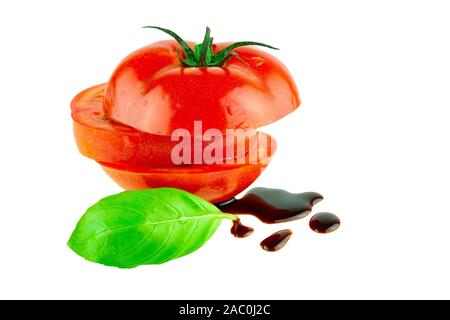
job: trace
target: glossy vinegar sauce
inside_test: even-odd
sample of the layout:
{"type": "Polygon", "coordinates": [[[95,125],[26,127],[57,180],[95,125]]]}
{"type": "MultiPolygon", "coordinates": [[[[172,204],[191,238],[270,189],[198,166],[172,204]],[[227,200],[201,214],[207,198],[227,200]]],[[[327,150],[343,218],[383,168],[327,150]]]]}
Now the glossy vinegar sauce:
{"type": "Polygon", "coordinates": [[[238,219],[233,221],[233,226],[232,224],[231,232],[235,237],[240,238],[244,238],[250,236],[254,231],[254,229],[250,227],[246,226],[242,224],[240,219],[238,219]]]}
{"type": "Polygon", "coordinates": [[[311,229],[316,232],[324,234],[333,232],[337,230],[340,226],[341,222],[340,220],[335,214],[327,212],[322,212],[314,215],[311,219],[309,224],[311,229]]]}
{"type": "Polygon", "coordinates": [[[291,193],[281,189],[259,188],[252,189],[241,198],[217,206],[224,212],[245,215],[253,215],[266,224],[272,224],[292,221],[303,218],[310,213],[314,205],[323,200],[323,196],[318,193],[313,192],[297,193],[291,193]]]}
{"type": "MultiPolygon", "coordinates": [[[[241,199],[233,199],[224,203],[217,205],[219,209],[225,212],[240,215],[251,215],[257,218],[265,224],[275,224],[293,221],[304,218],[312,212],[314,205],[323,200],[323,196],[315,192],[291,193],[285,190],[258,187],[250,190],[241,199]]],[[[338,229],[340,225],[340,220],[336,215],[327,212],[323,212],[314,215],[310,220],[309,225],[312,230],[318,233],[329,233],[338,229]]],[[[276,232],[263,240],[260,244],[261,248],[266,251],[273,252],[280,250],[287,244],[292,235],[292,231],[288,229],[284,229],[276,232]]],[[[249,236],[254,232],[253,228],[246,226],[241,223],[240,219],[236,219],[231,229],[231,233],[238,238],[244,238],[249,236]]]]}
{"type": "Polygon", "coordinates": [[[288,229],[284,229],[286,230],[281,230],[275,233],[263,240],[260,244],[261,248],[266,251],[273,252],[278,251],[284,247],[287,243],[292,235],[292,231],[288,229]]]}

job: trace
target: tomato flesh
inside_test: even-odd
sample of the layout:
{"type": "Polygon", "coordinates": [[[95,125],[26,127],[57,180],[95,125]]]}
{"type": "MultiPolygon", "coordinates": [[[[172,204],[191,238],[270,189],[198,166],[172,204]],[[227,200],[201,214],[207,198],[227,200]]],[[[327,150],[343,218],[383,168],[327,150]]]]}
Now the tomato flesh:
{"type": "MultiPolygon", "coordinates": [[[[172,141],[170,136],[151,134],[137,130],[133,128],[111,120],[103,113],[103,102],[106,85],[102,84],[85,90],[77,95],[73,100],[71,106],[75,139],[80,152],[87,157],[102,162],[132,166],[173,166],[171,155],[173,149],[179,142],[172,141]]],[[[235,139],[227,139],[226,135],[223,150],[224,160],[228,159],[227,154],[227,148],[234,150],[231,158],[241,158],[257,143],[257,134],[249,130],[237,135],[235,139]],[[237,148],[238,143],[244,143],[248,148],[237,148]]],[[[202,151],[210,142],[202,141],[202,151]]],[[[191,158],[193,158],[194,147],[192,142],[192,151],[191,158]]]]}
{"type": "Polygon", "coordinates": [[[182,189],[197,195],[213,203],[219,203],[229,200],[252,184],[259,176],[268,165],[276,149],[276,143],[274,139],[267,135],[259,133],[258,156],[257,163],[248,163],[241,165],[226,165],[196,166],[173,168],[139,167],[133,167],[116,165],[105,163],[99,163],[107,174],[120,186],[127,190],[134,190],[164,187],[172,187],[182,189]],[[267,144],[265,143],[267,138],[269,138],[267,144]]]}

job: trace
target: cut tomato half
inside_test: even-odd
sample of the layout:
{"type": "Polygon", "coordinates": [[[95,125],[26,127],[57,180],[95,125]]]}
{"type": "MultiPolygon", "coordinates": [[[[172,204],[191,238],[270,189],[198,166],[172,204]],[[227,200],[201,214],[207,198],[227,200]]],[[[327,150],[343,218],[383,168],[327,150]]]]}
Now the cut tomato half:
{"type": "Polygon", "coordinates": [[[248,154],[246,164],[235,164],[213,165],[208,166],[202,165],[197,165],[186,167],[160,168],[154,167],[137,167],[123,166],[99,162],[104,170],[118,185],[127,190],[135,190],[152,188],[167,187],[179,188],[197,195],[213,203],[218,203],[226,201],[232,198],[241,192],[253,183],[267,166],[276,150],[276,143],[274,139],[264,133],[259,133],[256,162],[252,162],[248,154]]]}
{"type": "MultiPolygon", "coordinates": [[[[85,90],[77,95],[71,103],[72,114],[76,142],[80,152],[85,156],[100,162],[131,166],[157,166],[162,167],[174,165],[172,158],[172,150],[180,141],[171,141],[171,136],[157,135],[144,132],[111,120],[105,116],[103,109],[103,103],[106,85],[102,84],[85,90]]],[[[256,130],[246,130],[224,136],[223,153],[224,162],[230,158],[242,158],[257,142],[256,130]],[[247,146],[243,148],[237,146],[242,145],[247,146]]],[[[203,150],[212,142],[204,141],[202,136],[198,142],[203,150]]],[[[191,138],[191,159],[194,159],[194,138],[191,138]]]]}
{"type": "MultiPolygon", "coordinates": [[[[250,128],[256,129],[276,121],[297,109],[301,102],[297,88],[291,74],[279,59],[269,53],[254,47],[238,47],[232,51],[241,58],[232,55],[223,66],[195,67],[187,67],[180,63],[179,53],[184,49],[175,41],[169,40],[157,42],[135,51],[122,60],[113,73],[109,81],[104,102],[105,111],[111,118],[139,130],[153,134],[169,135],[177,128],[186,128],[192,135],[194,120],[201,119],[206,129],[213,128],[223,131],[227,129],[250,128]]],[[[232,43],[218,43],[209,48],[217,54],[232,43]]],[[[195,43],[188,42],[194,49],[195,43]]]]}

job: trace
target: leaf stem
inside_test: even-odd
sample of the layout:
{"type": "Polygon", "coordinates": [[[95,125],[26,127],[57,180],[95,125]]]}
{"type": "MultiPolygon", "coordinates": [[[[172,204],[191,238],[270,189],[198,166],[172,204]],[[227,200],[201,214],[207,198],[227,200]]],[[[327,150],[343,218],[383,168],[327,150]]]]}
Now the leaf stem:
{"type": "Polygon", "coordinates": [[[233,221],[236,221],[240,219],[236,214],[226,213],[224,213],[223,218],[233,221]]]}

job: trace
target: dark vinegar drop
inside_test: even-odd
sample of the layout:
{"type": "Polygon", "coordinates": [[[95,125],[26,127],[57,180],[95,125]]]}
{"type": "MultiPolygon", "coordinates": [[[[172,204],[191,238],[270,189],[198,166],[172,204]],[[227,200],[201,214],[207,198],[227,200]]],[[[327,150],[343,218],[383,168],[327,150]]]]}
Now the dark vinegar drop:
{"type": "Polygon", "coordinates": [[[231,229],[231,232],[235,237],[240,238],[244,238],[250,236],[254,231],[254,229],[250,227],[246,226],[241,223],[240,219],[237,219],[233,221],[233,225],[231,229]]]}
{"type": "Polygon", "coordinates": [[[253,215],[266,224],[271,224],[291,221],[303,218],[309,214],[315,204],[323,200],[323,196],[316,192],[296,193],[291,193],[281,189],[261,188],[254,188],[249,191],[241,198],[218,205],[219,209],[228,213],[253,215]]]}
{"type": "Polygon", "coordinates": [[[278,251],[284,247],[289,240],[292,234],[292,231],[288,229],[284,229],[286,230],[281,230],[273,234],[267,238],[262,241],[260,245],[262,249],[266,251],[273,252],[278,251]]]}
{"type": "Polygon", "coordinates": [[[314,215],[311,219],[309,224],[311,229],[316,232],[318,233],[327,234],[325,233],[330,233],[337,230],[340,226],[341,222],[340,220],[335,214],[326,212],[322,212],[314,215]]]}

